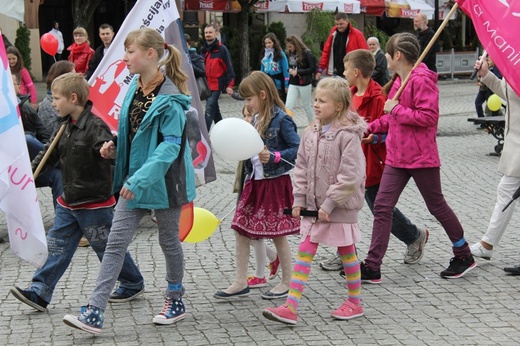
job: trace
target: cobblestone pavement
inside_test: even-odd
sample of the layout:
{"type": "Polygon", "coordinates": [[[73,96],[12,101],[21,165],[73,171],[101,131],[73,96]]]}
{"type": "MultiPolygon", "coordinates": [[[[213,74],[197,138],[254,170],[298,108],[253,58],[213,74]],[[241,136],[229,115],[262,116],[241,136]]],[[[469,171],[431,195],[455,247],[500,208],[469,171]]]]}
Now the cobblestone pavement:
{"type": "MultiPolygon", "coordinates": [[[[461,280],[442,280],[439,274],[447,265],[451,256],[451,245],[440,225],[428,212],[412,181],[405,190],[397,206],[419,226],[430,228],[430,237],[422,261],[415,265],[403,265],[404,245],[392,239],[382,269],[383,281],[382,285],[362,285],[362,294],[365,316],[351,321],[335,321],[330,316],[331,311],[341,304],[346,295],[345,283],[336,272],[326,272],[319,269],[318,263],[335,252],[332,248],[320,247],[300,306],[298,326],[292,328],[269,321],[262,317],[261,309],[274,303],[260,299],[260,290],[253,288],[251,296],[232,303],[217,301],[212,296],[216,290],[225,288],[234,278],[234,237],[230,227],[231,217],[226,217],[210,240],[196,244],[184,244],[186,268],[185,275],[187,318],[172,326],[154,326],[151,318],[162,309],[165,271],[163,257],[157,240],[156,227],[148,218],[143,219],[130,250],[140,267],[146,282],[146,291],[141,298],[125,304],[112,305],[106,310],[104,331],[96,337],[67,327],[61,320],[66,313],[78,313],[80,305],[84,305],[94,285],[98,270],[98,261],[91,248],[79,248],[68,270],[59,283],[47,312],[36,312],[8,295],[9,287],[14,284],[24,287],[30,282],[34,268],[15,257],[6,243],[0,245],[0,345],[92,345],[316,345],[498,345],[516,345],[520,339],[520,309],[517,277],[504,275],[502,267],[520,262],[517,247],[520,243],[518,229],[520,214],[514,215],[507,233],[491,261],[478,260],[478,267],[461,280]]],[[[495,190],[500,178],[496,170],[499,158],[489,155],[497,141],[465,119],[475,116],[473,102],[478,88],[470,81],[444,82],[440,84],[441,96],[441,113],[438,142],[442,163],[441,171],[445,197],[462,222],[469,244],[476,242],[485,231],[495,200],[495,190]]],[[[198,189],[196,206],[208,209],[221,219],[232,210],[237,197],[230,192],[236,165],[215,155],[218,180],[198,189]]],[[[358,246],[360,257],[364,258],[369,244],[372,218],[366,206],[359,215],[364,238],[358,246]]],[[[42,214],[46,229],[52,226],[53,212],[49,189],[39,189],[42,214]]],[[[242,104],[224,95],[220,101],[225,117],[239,116],[242,104]]],[[[294,114],[300,130],[305,127],[305,117],[298,107],[294,114]]],[[[0,215],[0,236],[6,237],[5,217],[0,215]]],[[[290,237],[293,255],[297,248],[298,237],[290,237]]]]}

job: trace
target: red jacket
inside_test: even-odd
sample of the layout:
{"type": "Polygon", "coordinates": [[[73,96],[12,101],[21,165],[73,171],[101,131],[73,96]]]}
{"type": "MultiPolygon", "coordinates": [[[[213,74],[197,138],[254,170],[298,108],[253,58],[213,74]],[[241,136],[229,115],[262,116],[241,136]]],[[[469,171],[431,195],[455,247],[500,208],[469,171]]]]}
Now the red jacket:
{"type": "Polygon", "coordinates": [[[94,51],[90,46],[88,42],[83,43],[85,44],[78,45],[74,43],[66,49],[70,51],[68,61],[74,63],[75,67],[75,71],[78,73],[85,74],[86,70],[88,69],[88,65],[94,53],[94,51]]]}
{"type": "MultiPolygon", "coordinates": [[[[333,40],[336,35],[336,27],[333,27],[328,37],[326,42],[325,42],[317,72],[324,73],[328,75],[332,75],[332,71],[329,72],[329,68],[330,62],[332,58],[332,46],[333,40]]],[[[349,33],[346,46],[346,53],[358,49],[369,49],[365,38],[363,33],[359,30],[353,27],[349,21],[348,27],[349,33]]]]}
{"type": "MultiPolygon", "coordinates": [[[[365,186],[368,187],[376,185],[380,183],[384,167],[384,163],[386,158],[386,149],[385,145],[382,141],[382,134],[375,134],[379,137],[376,144],[367,143],[361,145],[366,159],[366,179],[365,186]]],[[[356,111],[368,123],[370,123],[383,115],[383,111],[386,98],[382,91],[382,87],[378,83],[371,79],[360,105],[356,111]]],[[[352,85],[351,90],[353,96],[357,91],[357,87],[352,85]]]]}

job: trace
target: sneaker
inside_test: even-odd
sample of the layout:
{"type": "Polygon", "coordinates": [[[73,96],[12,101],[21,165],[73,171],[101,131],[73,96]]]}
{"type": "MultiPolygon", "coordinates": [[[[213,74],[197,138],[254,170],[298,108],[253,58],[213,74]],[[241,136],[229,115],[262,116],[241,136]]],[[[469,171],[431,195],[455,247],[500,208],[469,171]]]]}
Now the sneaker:
{"type": "Polygon", "coordinates": [[[131,301],[135,299],[141,295],[144,291],[144,288],[135,290],[125,288],[121,287],[118,287],[109,297],[108,302],[113,303],[122,303],[131,301]]]}
{"type": "Polygon", "coordinates": [[[280,266],[280,261],[278,255],[275,260],[272,262],[270,262],[268,267],[270,271],[269,276],[269,280],[273,280],[278,274],[280,266]]]}
{"type": "Polygon", "coordinates": [[[267,285],[267,281],[264,276],[264,278],[259,278],[255,276],[248,276],[247,281],[249,288],[259,288],[266,287],[267,285]]]}
{"type": "Polygon", "coordinates": [[[473,256],[476,257],[482,258],[486,260],[490,260],[493,254],[493,250],[489,250],[483,247],[483,246],[480,241],[478,242],[469,247],[473,256]]]}
{"type": "Polygon", "coordinates": [[[343,264],[341,260],[340,256],[335,255],[335,256],[323,262],[319,262],[321,263],[319,264],[320,268],[326,271],[337,271],[342,269],[343,268],[343,264]]]}
{"type": "Polygon", "coordinates": [[[79,242],[78,245],[78,247],[88,247],[90,245],[89,242],[86,237],[82,237],[79,242]]]}
{"type": "Polygon", "coordinates": [[[46,311],[46,307],[48,306],[48,302],[47,302],[37,295],[37,293],[30,289],[24,290],[16,286],[10,288],[10,292],[15,298],[24,303],[37,310],[42,312],[46,311]]]}
{"type": "Polygon", "coordinates": [[[405,253],[404,260],[404,264],[414,264],[419,262],[422,258],[424,254],[424,247],[428,240],[429,234],[429,229],[419,230],[419,236],[417,240],[411,244],[407,246],[407,249],[405,253]]]}
{"type": "Polygon", "coordinates": [[[362,316],[363,316],[363,310],[362,305],[357,305],[347,299],[339,308],[331,313],[331,317],[332,317],[339,320],[347,320],[362,316]]]}
{"type": "Polygon", "coordinates": [[[152,208],[152,210],[150,210],[150,215],[152,222],[155,222],[153,223],[158,224],[157,218],[156,217],[155,212],[152,208]]]}
{"type": "Polygon", "coordinates": [[[78,317],[72,315],[68,315],[64,316],[63,321],[66,324],[72,327],[94,334],[100,333],[103,326],[104,320],[104,311],[92,305],[88,305],[87,309],[82,312],[78,317]]]}
{"type": "Polygon", "coordinates": [[[163,325],[167,325],[172,324],[176,322],[185,318],[186,316],[185,307],[183,303],[181,298],[175,299],[170,298],[166,298],[164,306],[161,312],[153,318],[153,323],[163,325]]]}
{"type": "Polygon", "coordinates": [[[265,308],[262,312],[263,316],[268,319],[274,321],[283,323],[291,325],[296,325],[297,321],[297,314],[290,309],[286,304],[273,308],[265,308]]]}
{"type": "Polygon", "coordinates": [[[374,271],[365,266],[364,262],[360,262],[361,280],[362,283],[376,284],[380,284],[382,282],[380,269],[374,271]]]}
{"type": "Polygon", "coordinates": [[[450,261],[449,267],[440,273],[440,277],[447,279],[455,279],[459,278],[463,276],[472,269],[476,267],[477,265],[472,255],[466,258],[461,258],[453,257],[450,261]]]}

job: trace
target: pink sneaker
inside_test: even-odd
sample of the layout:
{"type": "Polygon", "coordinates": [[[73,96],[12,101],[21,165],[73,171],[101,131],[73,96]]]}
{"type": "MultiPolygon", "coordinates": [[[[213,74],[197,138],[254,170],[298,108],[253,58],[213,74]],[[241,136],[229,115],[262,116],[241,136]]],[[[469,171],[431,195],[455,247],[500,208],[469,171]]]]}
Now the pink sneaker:
{"type": "Polygon", "coordinates": [[[264,278],[259,278],[255,276],[248,276],[247,281],[249,288],[259,288],[266,287],[267,285],[267,281],[264,276],[264,278]]]}
{"type": "Polygon", "coordinates": [[[362,316],[363,316],[363,310],[362,305],[357,305],[347,299],[339,308],[331,313],[331,316],[336,319],[341,320],[347,320],[362,316]]]}
{"type": "Polygon", "coordinates": [[[273,308],[265,308],[262,312],[263,316],[270,320],[287,324],[292,325],[296,325],[297,321],[297,314],[291,310],[286,304],[273,308]]]}
{"type": "Polygon", "coordinates": [[[268,265],[270,271],[269,276],[269,280],[271,280],[275,278],[278,274],[280,263],[279,257],[277,256],[275,260],[272,262],[270,262],[269,267],[268,265]]]}

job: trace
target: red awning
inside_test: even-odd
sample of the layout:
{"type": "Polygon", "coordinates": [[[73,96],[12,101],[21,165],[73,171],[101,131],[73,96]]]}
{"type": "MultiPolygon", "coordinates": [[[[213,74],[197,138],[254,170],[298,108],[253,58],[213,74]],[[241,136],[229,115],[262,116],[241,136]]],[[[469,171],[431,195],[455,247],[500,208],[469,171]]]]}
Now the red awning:
{"type": "Polygon", "coordinates": [[[202,11],[225,12],[240,12],[241,8],[240,4],[235,0],[185,0],[184,5],[184,11],[202,11]]]}

